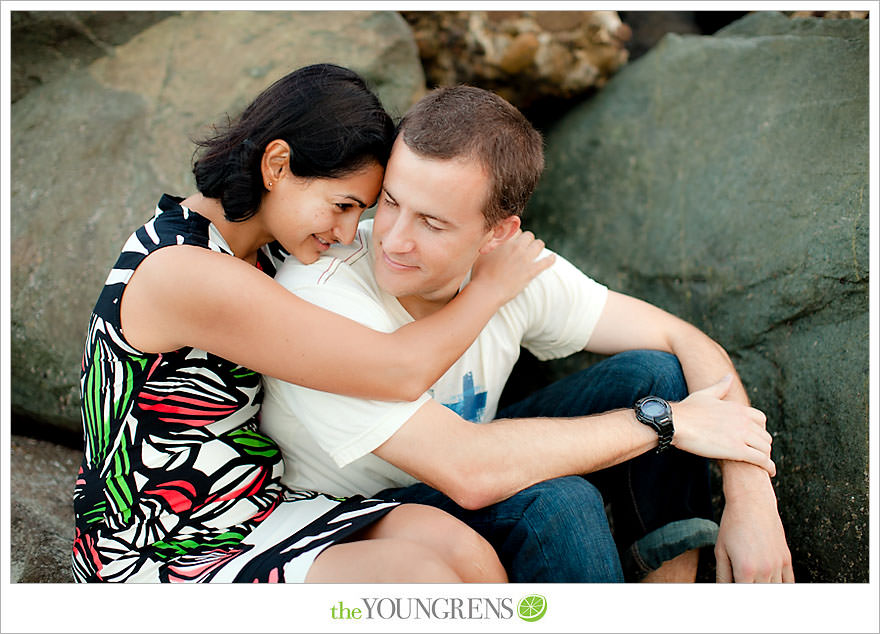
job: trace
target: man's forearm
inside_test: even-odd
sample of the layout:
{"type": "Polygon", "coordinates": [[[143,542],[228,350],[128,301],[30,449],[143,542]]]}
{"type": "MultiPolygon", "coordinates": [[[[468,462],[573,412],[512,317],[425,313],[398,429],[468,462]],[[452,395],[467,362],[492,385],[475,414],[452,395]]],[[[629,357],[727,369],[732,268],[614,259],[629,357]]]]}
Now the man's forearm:
{"type": "MultiPolygon", "coordinates": [[[[690,392],[706,387],[726,374],[733,374],[733,381],[725,399],[749,405],[750,400],[726,351],[712,339],[693,326],[671,341],[671,350],[679,359],[690,392]]],[[[756,466],[738,461],[721,460],[720,465],[726,499],[765,490],[769,482],[769,475],[767,471],[756,466]]]]}
{"type": "Polygon", "coordinates": [[[726,503],[736,502],[749,499],[757,496],[769,494],[775,496],[769,475],[765,470],[750,464],[737,461],[721,460],[719,464],[721,469],[723,490],[726,503]]]}
{"type": "Polygon", "coordinates": [[[690,324],[683,325],[669,340],[669,350],[678,358],[690,392],[702,389],[714,383],[727,374],[734,375],[734,381],[726,398],[749,405],[749,400],[744,387],[739,379],[733,364],[724,348],[698,329],[690,324]]]}
{"type": "Polygon", "coordinates": [[[588,474],[629,460],[657,447],[658,439],[655,431],[637,421],[632,410],[616,410],[602,414],[571,418],[499,419],[484,426],[484,455],[492,456],[493,466],[483,465],[480,476],[489,480],[489,484],[482,489],[487,495],[475,501],[480,507],[502,500],[535,483],[560,476],[588,474]]]}
{"type": "Polygon", "coordinates": [[[537,482],[561,476],[587,473],[633,458],[657,445],[657,435],[652,429],[638,422],[631,410],[617,410],[593,416],[570,418],[501,419],[485,424],[475,424],[462,419],[449,409],[434,401],[429,401],[387,441],[375,450],[375,454],[449,496],[462,507],[476,509],[500,501],[537,482]]]}
{"type": "MultiPolygon", "coordinates": [[[[464,508],[478,508],[501,500],[537,482],[561,476],[591,473],[633,458],[657,446],[659,438],[652,428],[639,422],[630,408],[588,416],[568,418],[501,419],[479,426],[464,420],[447,408],[432,400],[426,403],[387,441],[375,450],[375,454],[449,496],[464,508]]],[[[741,404],[721,400],[728,387],[728,382],[720,382],[672,405],[676,429],[672,444],[684,451],[708,457],[751,461],[768,469],[775,469],[768,457],[769,447],[764,430],[754,419],[756,412],[741,404]]]]}

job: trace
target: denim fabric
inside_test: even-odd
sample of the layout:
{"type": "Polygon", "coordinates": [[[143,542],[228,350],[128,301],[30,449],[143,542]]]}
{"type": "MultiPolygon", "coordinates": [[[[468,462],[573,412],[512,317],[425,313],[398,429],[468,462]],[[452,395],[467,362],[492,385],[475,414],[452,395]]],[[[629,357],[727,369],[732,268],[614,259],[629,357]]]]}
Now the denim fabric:
{"type": "Polygon", "coordinates": [[[650,533],[622,552],[621,557],[623,567],[627,571],[629,579],[638,580],[651,571],[656,570],[665,561],[689,550],[715,544],[719,528],[714,521],[701,518],[691,518],[670,523],[650,533]]]}
{"type": "MultiPolygon", "coordinates": [[[[584,477],[572,476],[540,482],[501,502],[475,511],[464,510],[444,495],[423,484],[383,491],[377,497],[431,505],[442,509],[463,520],[493,544],[512,582],[597,582],[636,581],[668,559],[686,551],[714,543],[717,528],[712,519],[708,464],[705,459],[672,448],[661,454],[651,451],[634,459],[584,477]]],[[[687,388],[676,356],[656,351],[632,351],[615,355],[549,386],[498,412],[498,418],[573,417],[631,407],[639,398],[652,394],[674,402],[687,396],[687,388]]]]}
{"type": "MultiPolygon", "coordinates": [[[[635,582],[667,560],[688,550],[714,544],[718,526],[712,521],[711,494],[708,461],[704,458],[672,448],[659,454],[652,450],[627,462],[584,476],[601,491],[610,512],[614,537],[620,551],[626,580],[635,582]]],[[[687,387],[678,359],[673,355],[658,351],[640,350],[620,353],[559,381],[500,411],[498,418],[573,417],[630,407],[642,396],[655,395],[670,401],[680,401],[688,395],[687,387]]]]}
{"type": "Polygon", "coordinates": [[[545,481],[527,488],[503,501],[478,510],[466,510],[441,493],[424,484],[382,491],[375,497],[429,505],[442,509],[465,522],[493,545],[512,582],[620,582],[624,580],[618,553],[609,528],[602,498],[595,486],[577,475],[545,481]]]}

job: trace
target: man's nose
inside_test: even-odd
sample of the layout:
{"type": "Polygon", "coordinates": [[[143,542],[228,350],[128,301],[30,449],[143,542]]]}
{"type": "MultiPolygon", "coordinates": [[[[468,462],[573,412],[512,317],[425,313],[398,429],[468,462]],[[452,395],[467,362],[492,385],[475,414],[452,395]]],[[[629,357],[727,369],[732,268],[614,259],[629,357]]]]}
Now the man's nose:
{"type": "Polygon", "coordinates": [[[382,241],[384,247],[386,251],[394,253],[406,253],[412,250],[414,246],[414,242],[412,238],[412,222],[402,213],[397,215],[393,224],[385,235],[382,241]]]}

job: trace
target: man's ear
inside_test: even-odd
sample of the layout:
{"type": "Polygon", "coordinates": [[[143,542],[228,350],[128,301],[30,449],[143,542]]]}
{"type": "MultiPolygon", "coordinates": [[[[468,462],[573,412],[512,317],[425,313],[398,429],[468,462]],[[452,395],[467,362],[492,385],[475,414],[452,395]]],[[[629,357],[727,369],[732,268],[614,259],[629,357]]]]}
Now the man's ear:
{"type": "Polygon", "coordinates": [[[276,139],[267,144],[261,160],[261,171],[265,188],[271,191],[273,185],[282,178],[284,177],[285,172],[289,172],[290,148],[286,141],[280,139],[276,139]]]}
{"type": "Polygon", "coordinates": [[[519,216],[509,216],[497,224],[490,230],[488,239],[480,249],[481,254],[489,253],[497,247],[511,238],[520,230],[521,220],[519,216]]]}

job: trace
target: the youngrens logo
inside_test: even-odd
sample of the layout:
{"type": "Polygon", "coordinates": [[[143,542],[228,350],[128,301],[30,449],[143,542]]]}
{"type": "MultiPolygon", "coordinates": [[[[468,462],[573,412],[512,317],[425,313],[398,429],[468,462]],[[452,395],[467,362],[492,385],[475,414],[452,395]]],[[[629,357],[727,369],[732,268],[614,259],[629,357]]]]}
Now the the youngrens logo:
{"type": "Polygon", "coordinates": [[[540,595],[529,595],[520,600],[517,607],[517,614],[523,621],[532,622],[540,620],[545,615],[547,608],[547,603],[546,598],[540,595]]]}
{"type": "Polygon", "coordinates": [[[522,598],[517,604],[511,597],[471,597],[467,598],[453,597],[405,597],[361,597],[357,602],[345,604],[342,600],[331,605],[331,618],[337,620],[510,620],[515,615],[524,621],[533,622],[542,618],[547,610],[547,600],[539,595],[530,595],[522,598]]]}

